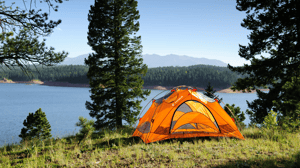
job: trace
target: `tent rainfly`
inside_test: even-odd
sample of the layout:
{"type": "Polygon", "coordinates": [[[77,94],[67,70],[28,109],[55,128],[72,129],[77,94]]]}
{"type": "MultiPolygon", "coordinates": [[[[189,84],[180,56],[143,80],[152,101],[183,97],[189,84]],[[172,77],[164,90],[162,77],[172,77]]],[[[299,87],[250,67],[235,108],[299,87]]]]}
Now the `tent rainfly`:
{"type": "Polygon", "coordinates": [[[217,100],[210,98],[199,92],[194,88],[185,86],[179,86],[172,89],[171,92],[160,98],[153,101],[150,107],[143,117],[139,119],[139,123],[135,131],[132,136],[140,137],[145,143],[149,143],[168,139],[177,138],[207,137],[235,137],[244,140],[243,134],[241,134],[233,120],[219,104],[217,100]]]}

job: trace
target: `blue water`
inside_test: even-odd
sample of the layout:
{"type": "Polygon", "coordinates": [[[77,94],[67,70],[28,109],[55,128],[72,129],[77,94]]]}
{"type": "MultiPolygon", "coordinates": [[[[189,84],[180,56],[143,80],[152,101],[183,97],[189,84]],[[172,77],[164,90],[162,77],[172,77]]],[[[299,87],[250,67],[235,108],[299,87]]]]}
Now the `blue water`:
{"type": "MultiPolygon", "coordinates": [[[[81,116],[92,119],[89,115],[89,111],[85,107],[85,102],[90,100],[90,88],[61,87],[57,87],[40,85],[12,84],[1,84],[0,86],[0,146],[10,143],[16,143],[22,140],[18,137],[23,127],[23,122],[27,117],[29,112],[33,113],[40,108],[46,115],[52,130],[51,132],[53,137],[60,137],[77,133],[79,128],[74,125],[78,121],[78,117],[81,116]]],[[[257,94],[242,94],[220,93],[216,93],[221,97],[225,103],[234,104],[240,107],[243,112],[247,109],[246,100],[251,101],[257,98],[257,94]]],[[[153,90],[147,100],[142,102],[142,106],[144,107],[149,103],[148,105],[143,112],[144,114],[152,103],[148,102],[157,94],[162,93],[157,98],[162,96],[169,91],[153,90]]],[[[250,122],[247,116],[245,123],[247,124],[250,122]]]]}

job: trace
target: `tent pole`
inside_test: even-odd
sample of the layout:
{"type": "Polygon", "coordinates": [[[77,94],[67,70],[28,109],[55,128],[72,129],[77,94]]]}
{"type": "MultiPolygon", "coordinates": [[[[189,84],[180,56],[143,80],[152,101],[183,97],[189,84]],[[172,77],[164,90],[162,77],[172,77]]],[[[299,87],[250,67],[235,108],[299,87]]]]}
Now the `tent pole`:
{"type": "MultiPolygon", "coordinates": [[[[149,105],[149,103],[153,101],[153,99],[162,93],[166,91],[167,90],[164,90],[158,94],[151,99],[143,109],[138,116],[139,119],[140,116],[148,105],[149,105]]],[[[137,121],[134,125],[134,129],[136,127],[137,121]]],[[[134,130],[130,133],[133,134],[134,130]]]]}
{"type": "MultiPolygon", "coordinates": [[[[237,119],[233,113],[227,105],[226,107],[226,104],[222,101],[221,101],[225,106],[231,113],[234,118],[240,129],[241,131],[242,129],[242,128],[239,123],[237,119]]],[[[215,97],[217,97],[217,96],[211,93],[210,92],[205,90],[201,88],[199,88],[200,90],[204,90],[204,91],[209,93],[215,97]]]]}

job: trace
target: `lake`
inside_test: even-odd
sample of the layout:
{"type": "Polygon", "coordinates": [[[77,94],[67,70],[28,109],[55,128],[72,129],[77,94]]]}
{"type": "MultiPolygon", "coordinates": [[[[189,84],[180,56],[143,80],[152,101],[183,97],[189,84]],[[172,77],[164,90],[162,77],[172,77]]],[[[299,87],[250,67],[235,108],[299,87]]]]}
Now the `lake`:
{"type": "MultiPolygon", "coordinates": [[[[53,137],[60,137],[74,134],[80,130],[74,124],[80,120],[77,119],[81,116],[92,119],[89,115],[89,111],[85,107],[85,102],[90,100],[89,88],[61,87],[57,87],[34,84],[33,85],[19,84],[6,84],[0,83],[0,146],[6,144],[17,143],[22,139],[18,137],[23,127],[23,122],[27,117],[29,112],[33,113],[40,108],[44,111],[51,126],[52,131],[51,132],[53,137]]],[[[250,102],[257,98],[257,94],[245,93],[240,94],[232,93],[216,93],[221,98],[223,98],[224,103],[233,104],[240,107],[242,111],[246,112],[247,106],[246,100],[250,101],[250,102]]],[[[169,91],[156,90],[152,90],[150,96],[148,96],[147,100],[142,102],[142,106],[145,107],[150,100],[159,93],[162,93],[155,98],[161,97],[169,91]]],[[[143,112],[144,114],[151,105],[150,102],[143,112]]],[[[250,122],[247,115],[246,117],[245,124],[250,122]]],[[[139,116],[142,117],[143,113],[139,116]]]]}

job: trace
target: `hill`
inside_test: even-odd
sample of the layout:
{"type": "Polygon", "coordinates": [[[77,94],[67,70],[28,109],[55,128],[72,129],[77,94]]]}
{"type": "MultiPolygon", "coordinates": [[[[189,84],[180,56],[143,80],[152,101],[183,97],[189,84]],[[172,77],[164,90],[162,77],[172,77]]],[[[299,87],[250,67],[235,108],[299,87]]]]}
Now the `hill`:
{"type": "Polygon", "coordinates": [[[10,144],[0,147],[0,167],[215,167],[224,168],[230,167],[259,168],[290,167],[296,168],[300,166],[300,154],[299,150],[300,138],[300,132],[290,133],[285,131],[277,130],[269,130],[265,131],[257,128],[248,128],[241,131],[246,140],[241,140],[226,138],[215,138],[211,137],[203,138],[199,137],[193,138],[173,139],[147,144],[143,143],[139,137],[131,137],[134,128],[123,128],[116,131],[103,130],[97,133],[93,133],[91,137],[87,137],[83,139],[79,136],[72,135],[62,138],[53,138],[42,141],[38,140],[26,141],[21,144],[10,144]]]}

